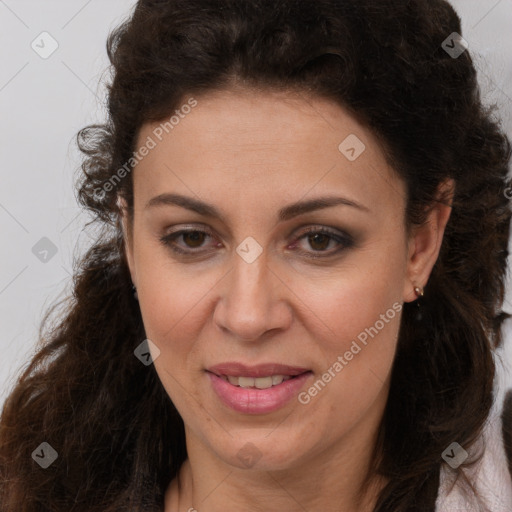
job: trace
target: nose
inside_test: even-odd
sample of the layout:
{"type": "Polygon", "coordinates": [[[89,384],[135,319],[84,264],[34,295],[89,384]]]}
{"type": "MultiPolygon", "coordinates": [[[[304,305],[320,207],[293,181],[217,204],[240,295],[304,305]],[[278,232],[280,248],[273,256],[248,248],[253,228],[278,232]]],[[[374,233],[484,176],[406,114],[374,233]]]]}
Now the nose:
{"type": "Polygon", "coordinates": [[[291,309],[288,299],[291,293],[277,272],[269,267],[264,253],[251,263],[248,263],[236,254],[234,256],[234,267],[219,284],[219,297],[215,307],[214,318],[215,323],[224,333],[228,333],[235,339],[242,341],[260,341],[270,331],[286,330],[290,326],[292,319],[291,309]]]}

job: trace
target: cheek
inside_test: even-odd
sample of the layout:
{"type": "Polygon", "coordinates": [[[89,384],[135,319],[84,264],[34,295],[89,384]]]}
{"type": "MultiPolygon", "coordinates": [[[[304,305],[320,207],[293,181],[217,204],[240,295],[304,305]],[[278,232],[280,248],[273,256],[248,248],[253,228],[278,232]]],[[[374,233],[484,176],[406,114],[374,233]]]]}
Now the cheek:
{"type": "Polygon", "coordinates": [[[207,337],[202,332],[210,314],[205,309],[208,303],[208,294],[215,286],[219,279],[213,272],[204,272],[202,276],[195,275],[190,271],[185,271],[183,266],[164,260],[161,265],[156,265],[154,256],[152,262],[144,266],[144,271],[140,274],[141,289],[139,293],[139,301],[146,334],[159,348],[160,354],[154,363],[155,369],[167,393],[182,416],[188,422],[199,421],[199,424],[206,425],[211,421],[211,416],[205,411],[209,410],[200,392],[200,379],[205,379],[199,363],[203,361],[205,355],[201,353],[199,340],[207,337]]]}
{"type": "Polygon", "coordinates": [[[323,365],[316,380],[302,397],[302,402],[317,414],[328,414],[335,417],[342,424],[362,416],[386,388],[396,350],[402,307],[402,292],[405,267],[392,254],[381,250],[367,253],[359,258],[358,265],[343,269],[338,280],[326,279],[323,284],[302,282],[304,286],[297,292],[307,299],[310,323],[308,329],[315,335],[314,339],[322,354],[323,365]],[[326,402],[331,404],[331,413],[325,406],[326,402]]]}
{"type": "Polygon", "coordinates": [[[139,302],[147,336],[158,344],[162,351],[171,350],[177,354],[188,352],[193,348],[193,343],[206,321],[204,308],[208,301],[209,294],[213,291],[220,277],[217,272],[204,272],[199,275],[195,275],[181,266],[171,263],[160,267],[148,266],[141,279],[142,287],[139,293],[139,302]],[[176,343],[172,340],[184,340],[176,343]]]}
{"type": "MultiPolygon", "coordinates": [[[[138,242],[135,246],[136,255],[139,303],[148,338],[154,337],[156,341],[162,342],[182,334],[183,325],[190,326],[190,315],[194,315],[195,311],[201,308],[201,304],[207,297],[209,290],[213,289],[216,283],[222,276],[221,270],[209,270],[201,265],[183,264],[173,257],[170,249],[155,241],[156,234],[153,239],[151,233],[141,228],[138,242]]],[[[196,321],[193,325],[200,326],[196,321]]]]}
{"type": "MultiPolygon", "coordinates": [[[[322,365],[318,375],[325,383],[331,403],[343,403],[344,412],[352,411],[356,414],[371,403],[384,385],[390,373],[395,353],[400,323],[402,304],[397,298],[397,294],[385,288],[378,289],[372,281],[367,283],[361,280],[353,283],[347,282],[340,288],[311,299],[308,304],[312,311],[317,311],[321,322],[310,320],[321,327],[309,327],[321,354],[322,365]]],[[[309,395],[324,394],[324,387],[321,382],[309,395]]]]}
{"type": "Polygon", "coordinates": [[[357,264],[348,259],[346,263],[320,280],[303,279],[294,283],[293,288],[296,295],[304,298],[305,303],[310,312],[308,316],[315,323],[310,325],[310,330],[322,333],[321,337],[324,347],[329,354],[342,353],[350,349],[352,341],[358,339],[364,344],[365,338],[372,339],[368,331],[375,334],[375,323],[382,347],[375,350],[382,351],[386,345],[383,340],[393,340],[397,333],[399,322],[398,306],[402,301],[402,292],[406,266],[396,257],[399,252],[388,247],[388,251],[380,245],[356,255],[357,264]]]}

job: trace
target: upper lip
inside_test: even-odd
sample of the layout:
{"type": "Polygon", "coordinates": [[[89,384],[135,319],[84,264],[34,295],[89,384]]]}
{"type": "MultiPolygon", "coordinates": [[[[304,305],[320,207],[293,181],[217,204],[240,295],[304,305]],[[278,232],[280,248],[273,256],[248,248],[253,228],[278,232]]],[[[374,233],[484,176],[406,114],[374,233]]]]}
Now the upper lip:
{"type": "Polygon", "coordinates": [[[310,371],[310,369],[296,366],[292,366],[276,363],[268,363],[251,366],[236,362],[224,362],[208,368],[209,369],[206,370],[219,376],[223,375],[237,377],[243,376],[256,378],[275,375],[294,376],[310,371]]]}

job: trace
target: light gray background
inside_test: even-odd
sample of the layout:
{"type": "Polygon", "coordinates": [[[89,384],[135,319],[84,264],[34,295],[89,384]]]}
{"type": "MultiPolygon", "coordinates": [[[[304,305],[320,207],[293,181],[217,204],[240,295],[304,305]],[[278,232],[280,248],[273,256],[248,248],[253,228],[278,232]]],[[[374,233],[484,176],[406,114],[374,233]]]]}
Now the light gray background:
{"type": "MultiPolygon", "coordinates": [[[[52,303],[70,293],[72,261],[90,244],[90,236],[82,229],[89,218],[77,205],[72,184],[81,159],[73,140],[80,127],[104,119],[105,86],[101,79],[108,79],[108,63],[105,46],[108,33],[131,13],[135,0],[0,0],[0,142],[1,146],[0,187],[0,316],[1,324],[0,349],[0,406],[14,383],[14,379],[34,352],[38,330],[44,311],[52,303]],[[41,46],[39,35],[46,30],[60,46],[49,58],[43,59],[30,47],[33,40],[41,46]],[[33,254],[32,248],[43,237],[51,239],[58,252],[44,264],[33,254]]],[[[452,0],[453,4],[463,21],[463,34],[475,59],[485,102],[498,102],[505,130],[512,137],[512,0],[452,0]]],[[[500,368],[499,390],[512,386],[512,323],[508,322],[505,327],[506,352],[499,356],[508,362],[508,367],[500,368]]],[[[511,289],[509,285],[505,310],[512,313],[511,289]]],[[[49,49],[49,39],[44,48],[49,49]]]]}

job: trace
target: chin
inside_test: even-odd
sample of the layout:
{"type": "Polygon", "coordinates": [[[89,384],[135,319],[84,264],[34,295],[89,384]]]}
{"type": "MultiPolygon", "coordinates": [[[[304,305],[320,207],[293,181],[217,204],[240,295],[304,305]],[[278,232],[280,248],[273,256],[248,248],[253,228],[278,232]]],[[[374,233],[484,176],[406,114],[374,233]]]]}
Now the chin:
{"type": "Polygon", "coordinates": [[[242,432],[238,435],[231,437],[227,440],[227,446],[220,446],[215,449],[219,458],[223,459],[226,463],[240,469],[248,470],[266,471],[285,470],[295,465],[305,455],[304,451],[308,449],[304,445],[304,441],[298,438],[296,442],[291,442],[289,435],[283,435],[279,436],[275,431],[265,429],[254,435],[247,435],[247,432],[242,432]]]}

